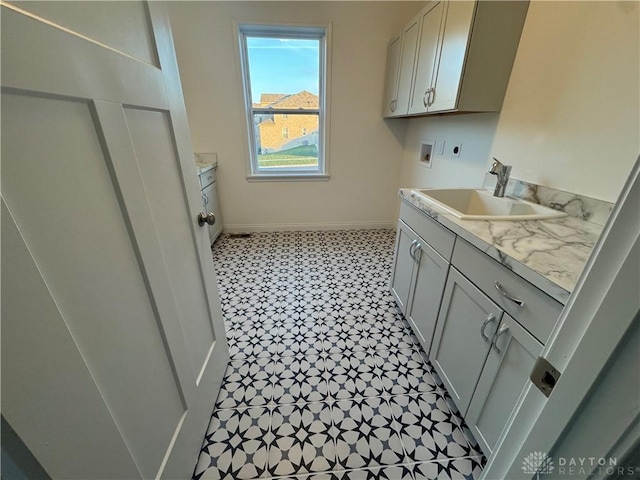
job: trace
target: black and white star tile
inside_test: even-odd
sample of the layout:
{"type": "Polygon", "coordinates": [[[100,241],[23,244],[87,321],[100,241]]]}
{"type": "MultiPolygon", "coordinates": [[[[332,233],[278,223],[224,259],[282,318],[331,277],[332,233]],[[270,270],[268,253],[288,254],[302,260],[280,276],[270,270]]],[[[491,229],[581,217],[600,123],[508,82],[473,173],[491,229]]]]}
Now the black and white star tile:
{"type": "Polygon", "coordinates": [[[477,457],[470,457],[468,458],[461,458],[437,461],[425,463],[419,463],[412,466],[414,476],[415,480],[474,480],[480,478],[484,464],[484,459],[477,457]]]}
{"type": "Polygon", "coordinates": [[[201,453],[194,474],[194,479],[246,479],[261,478],[265,472],[267,466],[269,437],[271,422],[270,411],[266,408],[250,408],[246,409],[230,409],[214,410],[201,453]]]}
{"type": "Polygon", "coordinates": [[[303,473],[335,471],[336,463],[336,452],[335,441],[332,430],[331,406],[324,402],[300,405],[280,405],[273,410],[271,424],[271,443],[269,449],[269,473],[275,477],[285,475],[294,475],[303,473]]]}
{"type": "Polygon", "coordinates": [[[375,356],[370,351],[356,351],[343,353],[327,355],[325,364],[326,368],[325,375],[328,381],[331,399],[350,399],[385,395],[375,356]]]}
{"type": "Polygon", "coordinates": [[[218,397],[216,408],[234,408],[248,406],[258,406],[270,404],[273,396],[273,379],[276,368],[274,360],[270,358],[262,358],[257,358],[232,360],[228,365],[218,397]]]}
{"type": "Polygon", "coordinates": [[[385,465],[392,465],[404,463],[405,455],[396,424],[386,399],[382,397],[372,397],[354,401],[346,400],[336,402],[333,406],[333,419],[337,432],[336,437],[339,461],[343,469],[349,469],[385,465]]]}
{"type": "Polygon", "coordinates": [[[486,460],[403,316],[397,310],[388,289],[395,236],[392,230],[257,233],[241,239],[222,234],[212,249],[231,357],[214,409],[193,476],[194,480],[267,478],[307,480],[430,479],[478,479],[486,460]]]}

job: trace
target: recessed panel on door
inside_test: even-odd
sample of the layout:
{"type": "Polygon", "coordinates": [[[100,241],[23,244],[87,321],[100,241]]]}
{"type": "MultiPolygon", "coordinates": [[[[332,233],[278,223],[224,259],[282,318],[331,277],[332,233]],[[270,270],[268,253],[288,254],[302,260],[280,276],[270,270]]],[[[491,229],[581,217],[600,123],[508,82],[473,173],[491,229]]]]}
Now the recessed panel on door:
{"type": "MultiPolygon", "coordinates": [[[[199,375],[215,339],[211,318],[206,301],[207,297],[202,281],[192,273],[200,269],[190,223],[193,217],[188,207],[180,178],[179,163],[176,155],[167,113],[129,108],[125,108],[125,114],[136,157],[141,173],[155,226],[158,232],[170,282],[174,291],[175,300],[186,341],[189,346],[188,352],[195,376],[199,375]]],[[[187,182],[196,191],[200,191],[196,177],[187,182]]],[[[202,228],[196,232],[208,238],[208,228],[202,228]]]]}
{"type": "Polygon", "coordinates": [[[98,478],[121,479],[140,478],[140,473],[82,356],[24,241],[3,200],[1,216],[2,224],[2,354],[2,414],[20,434],[20,438],[37,457],[52,478],[92,478],[86,474],[85,463],[90,457],[92,470],[100,473],[98,478]],[[87,441],[96,431],[100,432],[101,442],[87,441]]]}

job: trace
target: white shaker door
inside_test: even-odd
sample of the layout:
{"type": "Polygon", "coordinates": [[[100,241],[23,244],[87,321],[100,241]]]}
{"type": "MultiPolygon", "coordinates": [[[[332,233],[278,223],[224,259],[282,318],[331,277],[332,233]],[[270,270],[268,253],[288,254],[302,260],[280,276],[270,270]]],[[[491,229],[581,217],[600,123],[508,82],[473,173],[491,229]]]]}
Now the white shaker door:
{"type": "Polygon", "coordinates": [[[192,475],[213,404],[229,358],[209,244],[208,228],[199,226],[196,217],[202,207],[170,28],[161,2],[47,2],[2,3],[2,414],[52,478],[186,478],[192,475]]]}

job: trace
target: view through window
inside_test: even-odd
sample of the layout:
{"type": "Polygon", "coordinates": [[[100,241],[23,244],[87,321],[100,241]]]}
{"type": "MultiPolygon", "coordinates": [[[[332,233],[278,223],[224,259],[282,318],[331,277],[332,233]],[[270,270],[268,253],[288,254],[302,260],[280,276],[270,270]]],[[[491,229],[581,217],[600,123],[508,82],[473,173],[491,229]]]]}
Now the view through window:
{"type": "Polygon", "coordinates": [[[240,31],[244,50],[243,61],[249,118],[252,172],[256,174],[311,174],[324,172],[323,147],[323,88],[324,76],[323,59],[325,32],[323,28],[291,27],[241,26],[240,31]]]}

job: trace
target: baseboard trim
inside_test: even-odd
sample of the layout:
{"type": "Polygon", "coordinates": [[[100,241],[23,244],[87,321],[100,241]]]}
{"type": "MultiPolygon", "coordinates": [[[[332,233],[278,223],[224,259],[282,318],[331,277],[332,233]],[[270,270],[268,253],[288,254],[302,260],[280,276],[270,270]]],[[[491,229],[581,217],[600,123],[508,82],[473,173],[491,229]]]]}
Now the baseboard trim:
{"type": "Polygon", "coordinates": [[[311,231],[334,230],[354,230],[377,229],[394,229],[396,224],[389,222],[346,222],[344,223],[310,223],[288,224],[233,224],[224,226],[223,232],[229,234],[245,233],[264,232],[293,231],[311,231]]]}

